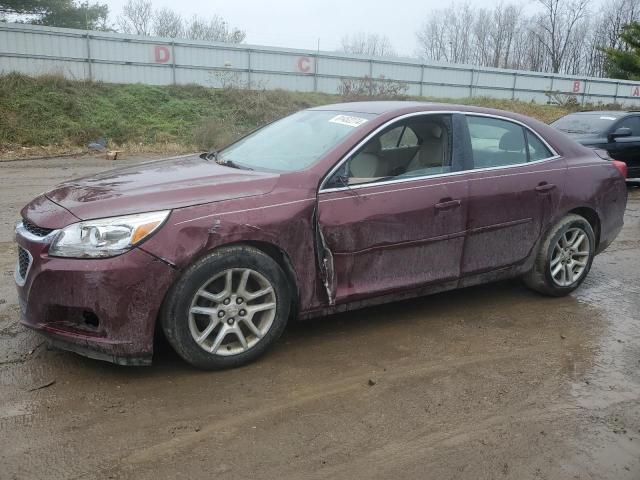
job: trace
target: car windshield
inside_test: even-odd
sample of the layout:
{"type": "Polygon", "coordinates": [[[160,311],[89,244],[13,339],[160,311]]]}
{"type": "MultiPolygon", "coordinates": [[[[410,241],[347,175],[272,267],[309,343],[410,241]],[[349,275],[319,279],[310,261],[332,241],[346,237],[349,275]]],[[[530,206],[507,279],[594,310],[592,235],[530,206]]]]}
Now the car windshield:
{"type": "Polygon", "coordinates": [[[371,114],[333,111],[305,110],[289,116],[266,126],[233,144],[219,153],[218,161],[222,163],[227,162],[243,167],[259,170],[290,171],[301,170],[310,166],[355,129],[376,116],[371,114]]]}
{"type": "Polygon", "coordinates": [[[603,113],[583,114],[571,114],[561,118],[551,124],[555,128],[570,134],[603,134],[608,131],[613,122],[617,121],[617,117],[603,113]]]}

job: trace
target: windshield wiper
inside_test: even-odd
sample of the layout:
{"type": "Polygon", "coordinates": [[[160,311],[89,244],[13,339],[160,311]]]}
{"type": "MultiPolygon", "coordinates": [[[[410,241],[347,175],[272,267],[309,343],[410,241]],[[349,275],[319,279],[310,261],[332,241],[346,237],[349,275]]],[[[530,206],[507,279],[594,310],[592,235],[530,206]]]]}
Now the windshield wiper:
{"type": "Polygon", "coordinates": [[[233,168],[247,170],[254,170],[252,168],[242,165],[236,163],[231,160],[224,160],[216,149],[212,149],[205,153],[201,154],[200,157],[208,161],[212,159],[219,165],[227,166],[233,168]]]}
{"type": "Polygon", "coordinates": [[[209,161],[213,159],[216,163],[220,163],[219,162],[220,157],[218,152],[215,148],[211,148],[208,152],[200,154],[200,158],[201,158],[209,161]]]}
{"type": "Polygon", "coordinates": [[[220,165],[221,165],[230,167],[238,169],[249,170],[253,171],[254,169],[253,168],[236,163],[231,160],[221,160],[216,162],[220,165]]]}

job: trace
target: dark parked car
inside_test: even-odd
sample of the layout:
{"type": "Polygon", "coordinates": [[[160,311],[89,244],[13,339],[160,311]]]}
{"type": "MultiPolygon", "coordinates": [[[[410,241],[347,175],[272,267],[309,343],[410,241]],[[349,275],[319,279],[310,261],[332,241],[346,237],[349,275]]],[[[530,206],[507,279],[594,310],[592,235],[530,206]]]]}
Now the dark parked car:
{"type": "Polygon", "coordinates": [[[625,162],[627,166],[629,178],[640,177],[640,112],[602,111],[571,113],[550,124],[555,128],[562,131],[581,144],[588,147],[606,150],[611,158],[625,162]]]}
{"type": "Polygon", "coordinates": [[[539,121],[507,112],[472,107],[411,102],[370,102],[332,105],[302,111],[262,128],[221,151],[147,163],[65,183],[36,198],[22,210],[23,221],[16,227],[19,261],[15,272],[24,324],[45,334],[55,346],[122,364],[150,364],[156,327],[184,359],[200,368],[219,368],[241,365],[259,356],[279,338],[289,318],[306,318],[513,277],[522,277],[531,288],[548,295],[565,295],[581,285],[596,254],[604,250],[621,230],[627,193],[623,176],[616,166],[539,121]]]}

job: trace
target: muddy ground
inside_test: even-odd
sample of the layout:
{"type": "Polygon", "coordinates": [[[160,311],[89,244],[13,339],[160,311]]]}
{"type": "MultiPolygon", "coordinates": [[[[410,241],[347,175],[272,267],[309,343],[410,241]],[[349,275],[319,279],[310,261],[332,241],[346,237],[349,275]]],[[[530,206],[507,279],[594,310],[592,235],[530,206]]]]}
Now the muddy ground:
{"type": "Polygon", "coordinates": [[[585,285],[570,297],[555,299],[533,294],[516,281],[498,283],[291,325],[275,350],[250,366],[230,371],[210,373],[193,370],[169,350],[160,351],[152,368],[119,367],[48,348],[37,336],[21,327],[12,277],[16,254],[11,233],[22,204],[60,180],[109,168],[114,163],[86,158],[0,163],[0,478],[126,478],[145,479],[184,478],[279,478],[588,479],[640,480],[640,188],[630,186],[625,228],[616,242],[596,260],[585,285]]]}

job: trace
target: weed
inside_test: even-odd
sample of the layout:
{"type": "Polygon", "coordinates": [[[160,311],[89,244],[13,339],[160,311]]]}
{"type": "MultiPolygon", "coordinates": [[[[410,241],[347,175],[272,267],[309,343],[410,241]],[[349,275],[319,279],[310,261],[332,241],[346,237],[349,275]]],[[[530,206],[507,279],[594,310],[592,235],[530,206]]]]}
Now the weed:
{"type": "MultiPolygon", "coordinates": [[[[0,75],[0,157],[6,157],[8,152],[77,151],[96,138],[106,137],[112,147],[133,146],[138,150],[161,151],[220,148],[258,127],[299,110],[344,100],[377,99],[406,99],[407,85],[382,78],[357,79],[342,83],[340,89],[342,96],[320,93],[267,90],[265,85],[254,82],[250,85],[239,76],[229,75],[214,82],[224,88],[210,88],[197,85],[159,86],[136,84],[111,84],[70,80],[60,75],[32,77],[16,73],[0,75]]],[[[541,105],[533,103],[485,98],[438,99],[442,102],[482,106],[518,112],[548,123],[572,111],[575,105],[541,105]]],[[[411,98],[424,101],[428,98],[411,98]]]]}

